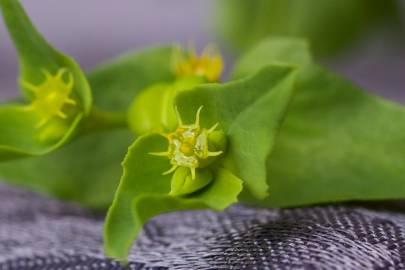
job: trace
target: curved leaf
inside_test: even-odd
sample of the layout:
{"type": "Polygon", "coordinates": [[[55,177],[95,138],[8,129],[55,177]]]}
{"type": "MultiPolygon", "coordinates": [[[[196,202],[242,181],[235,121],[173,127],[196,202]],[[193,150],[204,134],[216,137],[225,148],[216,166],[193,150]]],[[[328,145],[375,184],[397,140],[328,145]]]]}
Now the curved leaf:
{"type": "MultiPolygon", "coordinates": [[[[263,201],[259,201],[245,192],[241,200],[267,206],[293,206],[334,201],[405,198],[405,191],[405,131],[405,107],[366,93],[363,90],[342,78],[313,65],[304,62],[300,66],[296,82],[297,93],[289,107],[285,119],[277,136],[273,150],[267,163],[268,183],[271,188],[269,197],[263,201]]],[[[252,63],[274,63],[275,59],[291,64],[298,64],[302,62],[285,55],[289,48],[299,47],[300,41],[295,47],[295,39],[287,40],[281,43],[271,39],[260,44],[245,55],[237,65],[234,74],[244,76],[257,69],[252,63]],[[279,49],[275,49],[278,45],[282,45],[279,49]]],[[[310,54],[304,50],[299,54],[310,54]]],[[[299,53],[292,51],[290,55],[299,53]]]]}
{"type": "Polygon", "coordinates": [[[113,202],[108,213],[105,226],[104,243],[106,254],[115,258],[126,258],[129,249],[137,233],[135,229],[138,224],[132,215],[132,203],[136,196],[143,194],[168,194],[170,190],[170,176],[166,176],[162,175],[168,165],[167,160],[150,155],[149,152],[156,152],[167,147],[167,141],[161,136],[157,134],[140,136],[129,149],[123,164],[124,171],[113,202]]]}
{"type": "Polygon", "coordinates": [[[267,195],[266,168],[267,157],[271,150],[276,135],[294,91],[295,69],[288,66],[267,66],[253,76],[226,84],[209,84],[198,86],[192,90],[180,93],[176,100],[176,104],[182,116],[187,122],[191,122],[198,108],[204,105],[204,112],[201,116],[202,126],[209,126],[218,122],[227,134],[229,145],[225,163],[228,168],[244,181],[245,187],[257,197],[262,198],[267,195]]]}
{"type": "Polygon", "coordinates": [[[239,58],[232,70],[231,79],[237,79],[252,75],[270,64],[286,64],[298,67],[312,63],[312,57],[310,52],[308,43],[306,40],[298,38],[269,38],[259,43],[239,58]]]}
{"type": "Polygon", "coordinates": [[[94,94],[94,104],[105,110],[114,111],[126,112],[132,101],[145,88],[153,84],[161,82],[170,82],[174,80],[171,63],[175,46],[167,45],[164,46],[150,47],[130,52],[99,65],[88,74],[88,79],[93,90],[94,94]]]}
{"type": "Polygon", "coordinates": [[[209,208],[220,210],[237,201],[237,197],[242,188],[240,180],[225,169],[218,170],[211,184],[199,192],[183,197],[175,197],[167,195],[170,191],[171,176],[162,175],[169,164],[168,160],[151,155],[150,152],[157,152],[167,147],[167,140],[158,134],[150,134],[139,137],[129,149],[128,153],[123,163],[124,172],[113,203],[109,210],[105,224],[104,237],[104,243],[106,254],[120,260],[125,260],[132,244],[145,222],[152,217],[161,213],[172,211],[203,208],[209,208]]]}
{"type": "MultiPolygon", "coordinates": [[[[56,74],[62,70],[69,74],[72,85],[71,94],[68,98],[72,105],[63,107],[64,112],[59,111],[61,118],[54,117],[48,121],[46,125],[38,124],[43,120],[36,110],[31,110],[32,106],[25,105],[25,114],[22,105],[13,108],[19,119],[14,122],[4,120],[10,115],[10,106],[0,110],[0,120],[6,121],[1,123],[3,133],[10,134],[15,133],[14,137],[11,141],[9,136],[0,136],[0,159],[9,159],[21,156],[40,155],[51,152],[66,141],[82,118],[90,112],[92,100],[90,88],[86,79],[80,68],[74,60],[51,47],[32,25],[28,17],[17,0],[0,0],[0,6],[5,23],[14,42],[19,57],[21,70],[20,83],[28,99],[33,100],[47,89],[39,88],[34,93],[33,88],[47,80],[51,75],[56,74]],[[29,114],[38,114],[36,118],[29,114]]],[[[63,83],[62,72],[59,79],[63,83]]],[[[49,109],[43,108],[44,112],[48,113],[49,109]]]]}
{"type": "Polygon", "coordinates": [[[270,196],[264,201],[258,203],[269,206],[297,206],[307,204],[337,201],[388,199],[405,198],[405,107],[363,92],[360,88],[341,78],[317,67],[305,69],[297,82],[297,86],[300,90],[291,105],[276,141],[274,149],[268,162],[268,181],[271,188],[270,196]]]}
{"type": "Polygon", "coordinates": [[[51,152],[59,147],[66,142],[73,132],[81,118],[81,116],[76,118],[70,127],[62,123],[55,123],[51,126],[44,128],[39,132],[36,126],[38,122],[38,118],[29,111],[27,111],[25,107],[20,105],[8,105],[4,106],[0,106],[0,161],[5,161],[28,155],[37,155],[51,152]]]}

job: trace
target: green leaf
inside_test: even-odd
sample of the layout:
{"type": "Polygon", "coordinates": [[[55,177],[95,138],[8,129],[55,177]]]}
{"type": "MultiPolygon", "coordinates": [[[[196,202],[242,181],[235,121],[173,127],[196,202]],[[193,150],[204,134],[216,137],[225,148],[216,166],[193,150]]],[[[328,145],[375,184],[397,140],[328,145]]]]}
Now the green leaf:
{"type": "Polygon", "coordinates": [[[211,184],[198,192],[182,197],[175,197],[168,195],[170,191],[171,176],[161,174],[169,167],[169,160],[167,159],[150,155],[151,152],[157,152],[167,148],[168,141],[159,134],[150,134],[139,137],[129,149],[128,153],[123,163],[124,172],[113,203],[108,213],[105,225],[104,236],[105,251],[107,255],[122,261],[126,259],[130,248],[143,225],[148,219],[161,213],[172,211],[205,208],[220,210],[237,201],[237,197],[242,188],[241,181],[227,170],[221,168],[217,171],[211,184]]]}
{"type": "Polygon", "coordinates": [[[139,50],[133,51],[99,65],[88,74],[89,81],[94,93],[94,102],[98,107],[107,110],[126,112],[135,97],[147,87],[153,84],[164,82],[170,82],[174,80],[171,63],[175,46],[167,46],[150,47],[139,50]]]}
{"type": "Polygon", "coordinates": [[[183,118],[188,122],[192,122],[196,111],[201,106],[205,106],[201,115],[201,125],[208,127],[218,122],[227,134],[229,145],[225,161],[226,167],[244,181],[246,188],[258,198],[264,198],[267,194],[266,169],[267,157],[273,146],[275,137],[285,112],[294,92],[294,83],[295,75],[294,68],[287,66],[268,66],[253,76],[233,82],[224,84],[208,84],[199,86],[191,90],[179,94],[176,104],[183,118]]]}
{"type": "MultiPolygon", "coordinates": [[[[62,148],[46,156],[10,161],[0,164],[0,177],[11,183],[26,186],[63,199],[76,201],[90,207],[103,208],[108,207],[112,199],[121,174],[121,168],[120,164],[129,146],[134,139],[134,135],[128,129],[118,129],[89,134],[79,137],[62,148]]],[[[130,53],[101,65],[87,75],[95,95],[94,99],[95,105],[103,110],[118,112],[125,112],[131,102],[130,98],[134,97],[147,86],[163,81],[171,81],[173,77],[170,64],[173,48],[169,46],[150,48],[130,53]]]]}
{"type": "MultiPolygon", "coordinates": [[[[405,191],[405,153],[405,107],[369,94],[346,80],[311,64],[302,63],[298,70],[299,74],[295,84],[297,91],[279,131],[273,149],[267,162],[267,181],[269,185],[269,197],[263,201],[259,201],[247,193],[243,193],[242,201],[271,207],[282,206],[298,206],[308,204],[337,201],[405,198],[405,191]]],[[[297,48],[301,42],[294,46],[295,39],[284,42],[285,50],[274,48],[281,42],[269,40],[259,45],[243,56],[234,73],[243,76],[257,70],[251,63],[257,62],[263,64],[272,64],[275,58],[291,65],[291,57],[285,57],[289,48],[297,48]],[[269,58],[266,52],[273,50],[269,58]]],[[[302,50],[301,55],[310,54],[302,50]]],[[[300,63],[293,59],[292,63],[300,63]]]]}
{"type": "Polygon", "coordinates": [[[84,75],[77,63],[72,59],[53,48],[47,42],[37,31],[31,23],[28,17],[17,0],[0,0],[0,7],[3,14],[4,20],[18,53],[21,71],[20,83],[27,97],[33,103],[29,105],[1,105],[7,107],[0,109],[0,123],[2,134],[0,138],[0,160],[10,159],[22,156],[41,155],[51,152],[67,141],[82,118],[90,112],[92,100],[90,88],[84,75]],[[50,76],[57,78],[58,83],[64,83],[63,87],[68,87],[70,79],[73,84],[73,88],[69,90],[67,97],[58,97],[64,99],[60,109],[53,112],[46,97],[49,96],[46,91],[53,91],[52,87],[57,87],[54,81],[48,88],[37,86],[50,81],[50,76]],[[47,95],[43,97],[43,104],[34,103],[42,95],[47,95]],[[63,74],[62,70],[68,73],[68,82],[63,74]],[[12,113],[14,121],[8,120],[12,113]],[[71,101],[73,105],[63,103],[71,101]],[[59,114],[63,117],[58,118],[59,114]],[[50,114],[45,116],[42,114],[50,114]]]}
{"type": "Polygon", "coordinates": [[[304,39],[294,38],[269,38],[259,43],[239,58],[232,70],[231,79],[237,79],[245,77],[255,73],[267,66],[271,64],[286,64],[298,67],[312,63],[312,57],[309,50],[309,45],[304,39]]]}
{"type": "Polygon", "coordinates": [[[245,49],[265,38],[282,36],[306,38],[313,44],[315,54],[322,56],[328,55],[343,49],[367,31],[388,21],[400,26],[400,18],[396,1],[392,0],[383,1],[355,0],[259,0],[252,1],[237,0],[222,0],[218,9],[218,27],[222,36],[236,48],[245,49]]]}
{"type": "Polygon", "coordinates": [[[54,123],[53,125],[41,130],[39,133],[36,127],[38,121],[37,117],[29,111],[27,111],[25,107],[20,105],[5,105],[0,107],[0,161],[5,161],[24,156],[44,154],[48,152],[51,152],[61,146],[70,137],[81,118],[81,117],[76,118],[69,128],[62,123],[54,123]]]}
{"type": "Polygon", "coordinates": [[[268,161],[268,180],[270,187],[270,196],[263,202],[258,203],[268,206],[296,206],[315,203],[354,200],[392,199],[405,197],[405,107],[366,93],[358,87],[339,77],[314,66],[304,71],[297,82],[297,86],[300,90],[291,105],[276,141],[274,149],[268,161]]]}

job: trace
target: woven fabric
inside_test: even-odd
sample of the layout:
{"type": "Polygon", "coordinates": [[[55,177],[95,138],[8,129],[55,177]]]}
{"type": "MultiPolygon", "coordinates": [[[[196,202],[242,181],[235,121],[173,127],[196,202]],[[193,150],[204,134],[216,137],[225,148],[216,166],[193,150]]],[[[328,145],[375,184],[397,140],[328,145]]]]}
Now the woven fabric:
{"type": "Polygon", "coordinates": [[[356,270],[367,269],[404,269],[405,251],[405,215],[398,213],[374,211],[359,207],[334,206],[288,209],[270,209],[250,208],[238,205],[219,213],[208,211],[192,211],[166,214],[155,218],[148,223],[135,245],[130,256],[130,264],[125,268],[113,261],[105,258],[102,251],[102,218],[76,206],[45,198],[34,193],[0,185],[0,270],[67,270],[138,269],[350,269],[356,270]]]}

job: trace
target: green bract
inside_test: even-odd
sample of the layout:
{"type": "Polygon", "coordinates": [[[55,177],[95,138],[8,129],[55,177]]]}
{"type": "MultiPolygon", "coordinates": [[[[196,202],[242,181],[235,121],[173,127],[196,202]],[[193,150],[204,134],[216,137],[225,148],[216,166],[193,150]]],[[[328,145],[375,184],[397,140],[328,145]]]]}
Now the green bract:
{"type": "Polygon", "coordinates": [[[266,165],[267,153],[273,144],[273,140],[293,92],[294,67],[274,65],[263,69],[256,74],[248,78],[225,84],[205,84],[188,91],[182,92],[178,97],[176,104],[183,123],[191,124],[196,121],[196,112],[203,106],[199,121],[199,126],[209,128],[219,123],[218,130],[224,130],[229,143],[227,148],[218,148],[211,151],[224,151],[215,162],[201,167],[197,166],[196,177],[191,185],[187,183],[188,192],[177,192],[177,177],[188,177],[187,172],[182,169],[188,165],[179,165],[173,179],[168,175],[162,175],[170,166],[169,159],[152,156],[151,153],[161,152],[168,148],[168,141],[160,135],[145,135],[137,140],[130,149],[124,162],[124,173],[114,201],[108,214],[105,232],[105,246],[108,255],[121,259],[125,259],[131,244],[139,231],[132,229],[144,223],[148,218],[161,212],[173,211],[187,208],[191,209],[204,206],[214,209],[222,209],[237,201],[237,197],[241,189],[241,177],[246,187],[262,197],[266,196],[266,165]],[[158,210],[152,208],[148,205],[137,205],[139,197],[153,201],[158,210]],[[228,175],[228,185],[224,188],[222,183],[224,175],[228,175]],[[212,200],[218,204],[206,204],[205,199],[212,200]],[[258,138],[263,138],[263,144],[255,143],[258,138]],[[215,199],[205,194],[215,194],[215,199]],[[244,146],[240,145],[240,141],[245,141],[244,146]],[[185,194],[185,196],[169,196],[185,194]],[[140,214],[133,213],[136,209],[140,214]]]}
{"type": "Polygon", "coordinates": [[[165,159],[153,156],[150,152],[157,152],[167,147],[167,140],[159,134],[150,134],[139,137],[130,148],[123,164],[124,168],[124,172],[113,203],[108,214],[105,230],[105,247],[106,253],[110,256],[124,260],[128,254],[131,245],[145,222],[150,218],[161,213],[177,210],[204,208],[208,207],[219,210],[226,208],[231,203],[236,202],[237,196],[242,189],[241,181],[226,169],[219,168],[213,172],[214,181],[204,189],[190,196],[186,196],[178,197],[169,195],[171,188],[170,175],[162,175],[163,171],[167,170],[168,163],[165,159]]]}
{"type": "Polygon", "coordinates": [[[16,47],[19,56],[21,73],[19,81],[28,103],[16,104],[2,104],[0,108],[0,160],[6,160],[22,156],[39,155],[50,152],[66,142],[72,134],[82,118],[90,112],[92,102],[90,88],[83,73],[75,61],[51,47],[35,29],[17,0],[1,0],[0,5],[5,22],[16,47]]]}

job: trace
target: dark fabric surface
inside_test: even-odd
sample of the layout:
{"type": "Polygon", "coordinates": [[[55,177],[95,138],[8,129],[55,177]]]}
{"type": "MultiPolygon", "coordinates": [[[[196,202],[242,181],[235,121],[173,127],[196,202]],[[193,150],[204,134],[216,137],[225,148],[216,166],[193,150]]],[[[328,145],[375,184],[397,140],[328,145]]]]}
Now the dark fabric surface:
{"type": "Polygon", "coordinates": [[[209,211],[200,211],[173,213],[160,216],[148,223],[131,252],[130,263],[127,268],[121,267],[118,263],[104,258],[102,250],[102,218],[76,206],[62,203],[25,191],[0,185],[0,270],[38,270],[142,269],[351,269],[355,270],[368,269],[404,269],[405,251],[405,214],[373,210],[351,206],[332,206],[290,209],[258,209],[236,205],[221,213],[209,211]]]}

